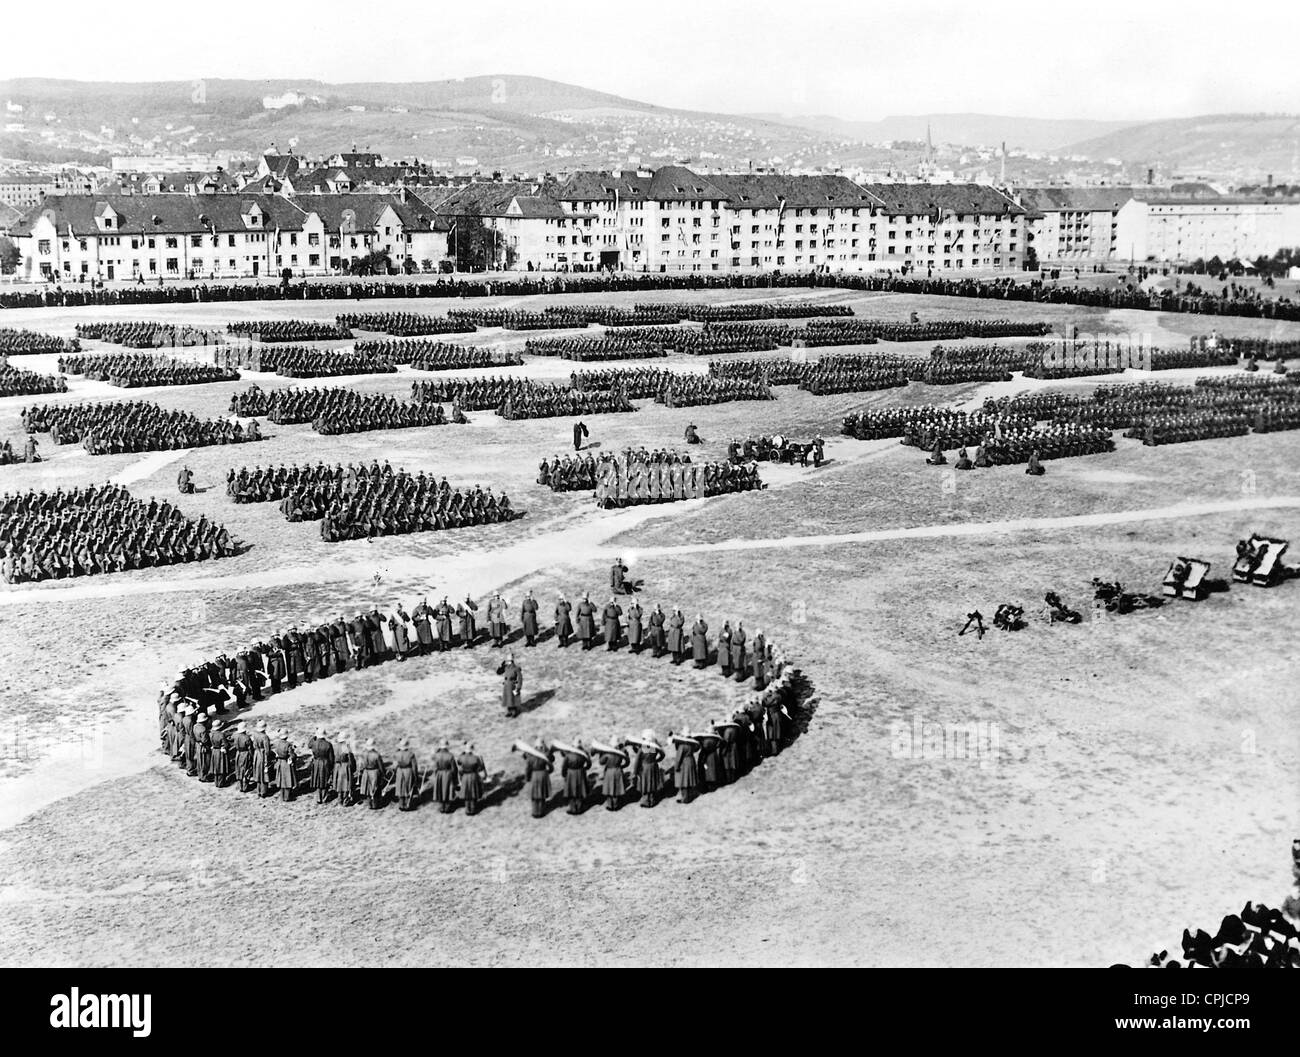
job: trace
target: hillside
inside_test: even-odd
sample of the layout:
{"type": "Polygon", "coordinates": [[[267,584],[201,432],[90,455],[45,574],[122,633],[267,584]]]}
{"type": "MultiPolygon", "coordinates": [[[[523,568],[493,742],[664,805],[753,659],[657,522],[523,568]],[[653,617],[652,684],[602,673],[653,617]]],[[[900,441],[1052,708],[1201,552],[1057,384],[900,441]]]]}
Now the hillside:
{"type": "Polygon", "coordinates": [[[1099,137],[1128,127],[1131,123],[1068,119],[1041,119],[969,113],[938,113],[930,114],[890,116],[878,121],[850,121],[827,115],[782,116],[767,114],[754,116],[787,123],[842,139],[862,140],[875,143],[890,141],[925,141],[928,128],[934,143],[948,143],[969,146],[997,146],[1005,141],[1009,149],[1040,152],[1058,152],[1066,145],[1085,138],[1099,137]]]}
{"type": "Polygon", "coordinates": [[[1280,178],[1300,172],[1300,115],[1230,114],[1157,121],[1134,126],[1073,143],[1068,150],[1095,158],[1117,158],[1131,166],[1155,166],[1167,172],[1224,174],[1245,178],[1258,178],[1270,173],[1280,178]]]}

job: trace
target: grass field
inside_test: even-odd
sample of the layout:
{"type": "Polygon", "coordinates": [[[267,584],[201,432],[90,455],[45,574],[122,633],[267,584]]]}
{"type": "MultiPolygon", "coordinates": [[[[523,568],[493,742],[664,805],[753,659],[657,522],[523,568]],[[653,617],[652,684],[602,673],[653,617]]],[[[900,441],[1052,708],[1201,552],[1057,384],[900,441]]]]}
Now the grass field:
{"type": "MultiPolygon", "coordinates": [[[[177,500],[188,515],[218,519],[252,546],[237,559],[0,590],[10,634],[0,641],[0,925],[4,964],[617,964],[1094,965],[1139,959],[1252,900],[1279,903],[1289,883],[1288,841],[1300,831],[1300,662],[1295,651],[1300,585],[1232,591],[1123,617],[1091,619],[1089,581],[1095,575],[1154,592],[1172,555],[1201,555],[1226,576],[1236,540],[1254,530],[1292,537],[1300,520],[1300,436],[1282,433],[1148,449],[1124,440],[1112,454],[1050,463],[1039,480],[1013,466],[957,475],[926,466],[915,448],[838,437],[842,415],[873,403],[979,401],[991,390],[972,385],[818,397],[783,386],[776,401],[671,410],[641,401],[639,412],[587,420],[600,448],[675,446],[692,420],[717,458],[731,435],[824,432],[830,462],[821,469],[764,468],[766,491],[651,508],[598,512],[587,495],[551,493],[533,483],[539,459],[566,449],[569,419],[509,423],[482,411],[466,426],[318,437],[306,426],[266,427],[273,439],[250,448],[100,457],[44,444],[49,462],[0,468],[0,491],[74,485],[120,476],[137,496],[173,496],[176,469],[188,464],[204,492],[177,500]],[[501,715],[497,652],[481,648],[343,675],[275,698],[253,711],[296,730],[343,725],[388,747],[405,734],[426,757],[439,737],[474,739],[501,791],[478,818],[261,801],[187,779],[156,752],[156,688],[178,667],[308,618],[502,589],[514,610],[530,587],[548,612],[557,592],[600,594],[616,554],[646,583],[642,599],[705,614],[714,633],[727,618],[784,645],[811,682],[806,731],[779,757],[695,804],[530,819],[525,799],[508,795],[523,767],[509,746],[517,736],[589,737],[702,722],[736,705],[744,687],[650,657],[513,645],[524,665],[527,712],[513,722],[501,715]],[[223,492],[229,466],[377,458],[506,491],[527,516],[510,525],[327,545],[313,523],[285,524],[274,504],[234,506],[223,492]],[[969,609],[990,615],[1001,601],[1020,601],[1034,618],[1022,633],[956,636],[969,609]],[[1080,626],[1047,626],[1036,615],[1048,588],[1090,617],[1080,626]]],[[[1261,322],[817,290],[871,318],[1021,316],[1181,345],[1191,333],[1273,333],[1261,322]]],[[[197,325],[273,315],[326,319],[352,302],[6,312],[0,323],[68,334],[82,318],[181,319],[197,325]]],[[[235,384],[130,392],[75,380],[66,399],[143,397],[203,414],[222,414],[235,384]]],[[[345,382],[358,388],[404,392],[418,372],[345,382]]],[[[19,438],[18,399],[0,400],[0,437],[19,438]]],[[[560,378],[573,363],[532,360],[514,372],[560,378]]],[[[640,295],[549,298],[545,303],[653,300],[640,295]]],[[[449,304],[399,301],[387,307],[440,312],[449,304]]],[[[769,292],[694,295],[721,302],[769,292]]],[[[471,341],[519,343],[490,331],[471,341]]],[[[930,346],[876,348],[925,355],[930,346]]]]}

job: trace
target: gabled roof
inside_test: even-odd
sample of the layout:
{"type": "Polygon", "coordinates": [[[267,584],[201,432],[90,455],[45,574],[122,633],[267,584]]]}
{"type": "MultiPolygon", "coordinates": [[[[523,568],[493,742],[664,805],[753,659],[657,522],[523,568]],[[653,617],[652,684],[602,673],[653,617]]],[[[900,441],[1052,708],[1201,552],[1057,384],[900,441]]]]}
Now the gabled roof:
{"type": "Polygon", "coordinates": [[[919,184],[864,184],[863,188],[879,201],[879,207],[889,216],[934,215],[940,210],[959,215],[975,214],[980,215],[1018,215],[1026,213],[1025,209],[991,186],[976,184],[919,184]]]}
{"type": "Polygon", "coordinates": [[[870,208],[878,203],[871,194],[847,178],[838,176],[797,176],[766,174],[729,174],[710,177],[710,181],[725,191],[730,205],[734,208],[745,209],[813,208],[870,208]]]}
{"type": "Polygon", "coordinates": [[[1062,212],[1094,212],[1116,211],[1135,196],[1135,188],[1127,186],[1076,188],[1060,187],[1026,188],[1019,193],[1022,203],[1031,213],[1062,212]]]}
{"type": "Polygon", "coordinates": [[[519,216],[540,217],[565,215],[551,189],[536,183],[512,181],[508,182],[485,181],[469,184],[453,190],[451,194],[442,196],[436,206],[437,212],[445,216],[462,216],[471,215],[495,217],[519,216]]]}
{"type": "Polygon", "coordinates": [[[292,202],[307,214],[314,213],[320,217],[327,231],[338,232],[345,216],[349,211],[357,230],[374,230],[386,209],[391,208],[405,229],[412,231],[444,231],[448,229],[448,223],[414,195],[407,195],[404,201],[400,194],[378,193],[314,194],[299,195],[292,202]]]}
{"type": "Polygon", "coordinates": [[[243,217],[254,203],[267,215],[265,229],[301,230],[305,214],[290,202],[277,196],[238,194],[200,196],[172,193],[148,195],[63,195],[49,197],[40,205],[29,210],[15,228],[15,234],[28,235],[41,216],[48,214],[60,235],[71,231],[75,237],[101,233],[97,220],[110,207],[118,215],[111,234],[134,235],[202,234],[215,227],[217,231],[241,231],[246,229],[243,217]]]}

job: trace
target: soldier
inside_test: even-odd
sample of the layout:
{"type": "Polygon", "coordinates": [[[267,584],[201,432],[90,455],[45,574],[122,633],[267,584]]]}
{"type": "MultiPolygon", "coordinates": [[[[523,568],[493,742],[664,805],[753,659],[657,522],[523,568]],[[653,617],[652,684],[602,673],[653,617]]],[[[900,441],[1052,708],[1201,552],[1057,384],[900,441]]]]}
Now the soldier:
{"type": "Polygon", "coordinates": [[[442,739],[434,756],[432,765],[433,779],[433,798],[439,804],[439,813],[450,813],[453,809],[457,791],[457,761],[450,751],[448,740],[442,739]]]}
{"type": "Polygon", "coordinates": [[[538,623],[538,604],[531,590],[529,590],[521,605],[521,624],[527,647],[534,647],[539,632],[538,623]]]}
{"type": "Polygon", "coordinates": [[[576,610],[576,618],[577,636],[581,640],[583,650],[586,651],[590,649],[594,641],[596,609],[589,599],[589,595],[584,593],[583,599],[579,604],[576,610]]]}
{"type": "MultiPolygon", "coordinates": [[[[426,597],[412,610],[412,614],[420,655],[427,654],[432,649],[433,636],[434,609],[429,606],[426,597]]],[[[448,648],[440,640],[440,649],[448,648]]]]}
{"type": "MultiPolygon", "coordinates": [[[[622,799],[626,792],[626,778],[624,769],[629,761],[627,756],[621,751],[601,752],[599,760],[602,772],[601,787],[606,810],[615,811],[619,809],[622,799]]],[[[621,750],[622,744],[611,737],[609,745],[616,750],[621,750]]]]}
{"type": "Polygon", "coordinates": [[[335,768],[335,754],[334,747],[328,739],[325,727],[320,727],[309,741],[307,747],[311,755],[310,787],[316,792],[318,805],[324,803],[328,795],[335,768]]]}
{"type": "Polygon", "coordinates": [[[611,590],[616,596],[628,592],[625,582],[625,577],[628,570],[627,566],[623,564],[622,558],[618,557],[611,568],[610,580],[611,590]]]}
{"type": "Polygon", "coordinates": [[[474,615],[477,611],[477,604],[467,595],[463,603],[459,603],[456,609],[456,613],[459,619],[461,644],[463,648],[472,648],[476,639],[476,619],[474,615]]]}
{"type": "Polygon", "coordinates": [[[265,720],[260,720],[257,726],[257,732],[253,738],[254,774],[259,798],[265,798],[270,792],[274,757],[271,741],[265,720]]]}
{"type": "Polygon", "coordinates": [[[731,647],[732,633],[729,620],[725,622],[718,636],[717,655],[723,677],[728,678],[732,675],[731,658],[731,647]]]}
{"type": "Polygon", "coordinates": [[[567,648],[573,633],[573,627],[570,617],[572,607],[563,594],[560,594],[555,609],[555,630],[558,642],[559,648],[567,648]]]}
{"type": "Polygon", "coordinates": [[[650,640],[654,650],[653,656],[657,658],[662,657],[665,651],[666,637],[666,617],[660,604],[657,602],[649,617],[649,628],[650,640]]]}
{"type": "Polygon", "coordinates": [[[694,739],[684,734],[673,738],[677,753],[674,768],[674,780],[677,791],[677,802],[687,804],[694,800],[698,791],[698,778],[695,754],[700,744],[694,739]]]}
{"type": "Polygon", "coordinates": [[[282,801],[291,801],[296,793],[297,782],[296,767],[296,755],[287,730],[281,728],[273,747],[276,781],[282,801]]]}
{"type": "Polygon", "coordinates": [[[658,763],[665,755],[655,739],[653,731],[647,730],[642,732],[641,740],[637,747],[634,768],[641,807],[647,808],[654,807],[663,784],[663,778],[658,763]]]}
{"type": "Polygon", "coordinates": [[[739,725],[734,717],[730,720],[710,724],[711,729],[718,735],[719,741],[717,756],[718,774],[717,778],[718,784],[734,781],[739,776],[740,762],[739,725]]]}
{"type": "Polygon", "coordinates": [[[767,751],[769,756],[776,756],[780,751],[782,742],[785,732],[785,725],[789,717],[779,694],[770,692],[763,700],[764,714],[764,732],[767,744],[767,751]]]}
{"type": "Polygon", "coordinates": [[[642,648],[643,626],[643,610],[635,596],[627,609],[627,637],[631,652],[638,655],[642,648]]]}
{"type": "Polygon", "coordinates": [[[244,793],[248,792],[253,778],[254,770],[254,746],[253,737],[241,726],[233,738],[234,758],[234,773],[240,792],[244,793]]]}
{"type": "Polygon", "coordinates": [[[192,734],[194,746],[193,757],[195,770],[189,772],[192,776],[196,772],[201,782],[208,782],[212,780],[211,769],[211,750],[210,737],[207,727],[207,716],[200,712],[195,721],[192,734]]]}
{"type": "Polygon", "coordinates": [[[413,811],[418,804],[421,792],[418,762],[407,738],[403,738],[399,743],[394,762],[395,793],[399,803],[399,811],[413,811]]]}
{"type": "Polygon", "coordinates": [[[523,681],[522,670],[515,660],[515,655],[511,651],[496,670],[497,674],[503,676],[503,696],[502,700],[507,718],[513,718],[519,714],[523,681]]]}
{"type": "Polygon", "coordinates": [[[763,690],[766,684],[765,673],[765,666],[768,660],[766,642],[763,632],[759,630],[753,639],[752,667],[754,682],[754,689],[763,690]]]}
{"type": "Polygon", "coordinates": [[[183,467],[178,474],[177,482],[178,492],[181,494],[192,494],[196,491],[193,482],[193,472],[187,467],[183,467]]]}
{"type": "Polygon", "coordinates": [[[572,428],[574,449],[576,452],[581,450],[583,438],[589,436],[589,432],[587,427],[584,422],[579,421],[574,424],[572,428]]]}
{"type": "Polygon", "coordinates": [[[487,774],[483,760],[475,751],[475,746],[470,742],[466,742],[460,755],[456,761],[459,774],[460,792],[464,802],[466,816],[477,815],[479,801],[482,797],[487,774]]]}
{"type": "Polygon", "coordinates": [[[703,443],[698,434],[696,425],[693,423],[689,423],[684,432],[684,438],[687,443],[693,445],[703,443]]]}
{"type": "Polygon", "coordinates": [[[563,779],[567,814],[580,814],[584,808],[587,791],[587,782],[588,770],[591,765],[591,758],[585,751],[581,740],[575,740],[574,747],[575,751],[565,751],[561,763],[561,775],[563,779]]]}
{"type": "Polygon", "coordinates": [[[371,810],[379,809],[383,791],[385,766],[381,755],[376,748],[373,739],[368,739],[365,744],[361,760],[359,794],[367,799],[371,810]]]}
{"type": "Polygon", "coordinates": [[[743,628],[743,622],[738,621],[731,638],[731,666],[735,673],[735,681],[742,682],[747,678],[746,662],[746,634],[743,628]]]}
{"type": "Polygon", "coordinates": [[[337,734],[334,755],[334,764],[332,778],[332,788],[336,796],[339,806],[350,806],[354,801],[357,767],[357,761],[350,747],[351,735],[341,729],[337,734]]]}
{"type": "Polygon", "coordinates": [[[1029,460],[1024,473],[1029,475],[1040,476],[1045,474],[1045,469],[1040,463],[1040,454],[1039,449],[1035,448],[1030,452],[1029,460]]]}
{"type": "Polygon", "coordinates": [[[968,454],[966,447],[962,446],[959,450],[957,460],[953,467],[957,470],[972,470],[973,464],[968,454]]]}
{"type": "Polygon", "coordinates": [[[489,627],[494,648],[502,648],[508,631],[508,624],[506,618],[506,602],[498,591],[489,601],[487,611],[489,627]]]}
{"type": "Polygon", "coordinates": [[[525,775],[532,807],[532,817],[539,818],[545,814],[546,806],[551,794],[549,775],[554,771],[551,752],[543,739],[539,737],[534,745],[539,755],[525,754],[525,775]]]}
{"type": "Polygon", "coordinates": [[[679,607],[674,607],[673,612],[667,623],[667,649],[673,656],[673,662],[676,666],[681,664],[685,656],[685,620],[679,607]]]}
{"type": "Polygon", "coordinates": [[[604,637],[607,644],[607,651],[616,651],[620,642],[622,631],[620,621],[623,610],[612,596],[602,611],[602,624],[604,637]]]}
{"type": "Polygon", "coordinates": [[[702,669],[708,665],[708,643],[707,638],[708,626],[702,614],[697,614],[697,619],[691,630],[691,643],[692,655],[695,669],[702,669]]]}

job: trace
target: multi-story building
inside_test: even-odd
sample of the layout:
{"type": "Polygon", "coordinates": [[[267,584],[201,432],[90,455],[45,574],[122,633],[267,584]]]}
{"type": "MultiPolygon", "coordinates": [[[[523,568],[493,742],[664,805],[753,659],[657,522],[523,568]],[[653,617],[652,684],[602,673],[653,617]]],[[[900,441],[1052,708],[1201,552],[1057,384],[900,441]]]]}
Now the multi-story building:
{"type": "Polygon", "coordinates": [[[882,268],[932,271],[945,270],[1017,271],[1022,267],[1027,237],[1025,209],[991,186],[974,184],[868,184],[863,187],[876,201],[868,221],[866,260],[858,265],[867,271],[882,268]]]}
{"type": "Polygon", "coordinates": [[[1027,209],[1028,241],[1040,264],[1092,265],[1120,259],[1119,214],[1124,205],[1134,197],[1135,188],[1118,186],[1077,188],[1057,187],[1025,188],[1016,195],[1016,200],[1027,209]]]}
{"type": "Polygon", "coordinates": [[[1251,260],[1261,255],[1271,256],[1279,249],[1300,246],[1300,203],[1273,198],[1233,197],[1180,198],[1156,192],[1137,194],[1119,210],[1117,224],[1117,254],[1120,259],[1139,262],[1184,263],[1217,257],[1225,261],[1235,258],[1251,260]]]}
{"type": "Polygon", "coordinates": [[[59,187],[59,180],[54,174],[4,173],[0,175],[0,201],[20,209],[25,210],[40,203],[46,195],[54,193],[59,187]]]}
{"type": "Polygon", "coordinates": [[[57,195],[47,198],[14,226],[13,235],[21,254],[20,273],[26,278],[133,280],[277,276],[287,270],[296,276],[324,275],[340,271],[369,254],[386,251],[393,266],[407,270],[433,270],[446,256],[447,222],[410,195],[308,195],[294,201],[274,194],[220,193],[200,194],[57,195]]]}
{"type": "Polygon", "coordinates": [[[576,218],[570,217],[549,189],[538,183],[486,181],[429,191],[422,199],[450,224],[449,247],[455,257],[455,241],[469,223],[480,223],[499,236],[486,251],[491,258],[471,263],[489,269],[558,270],[568,267],[577,242],[576,218]]]}

